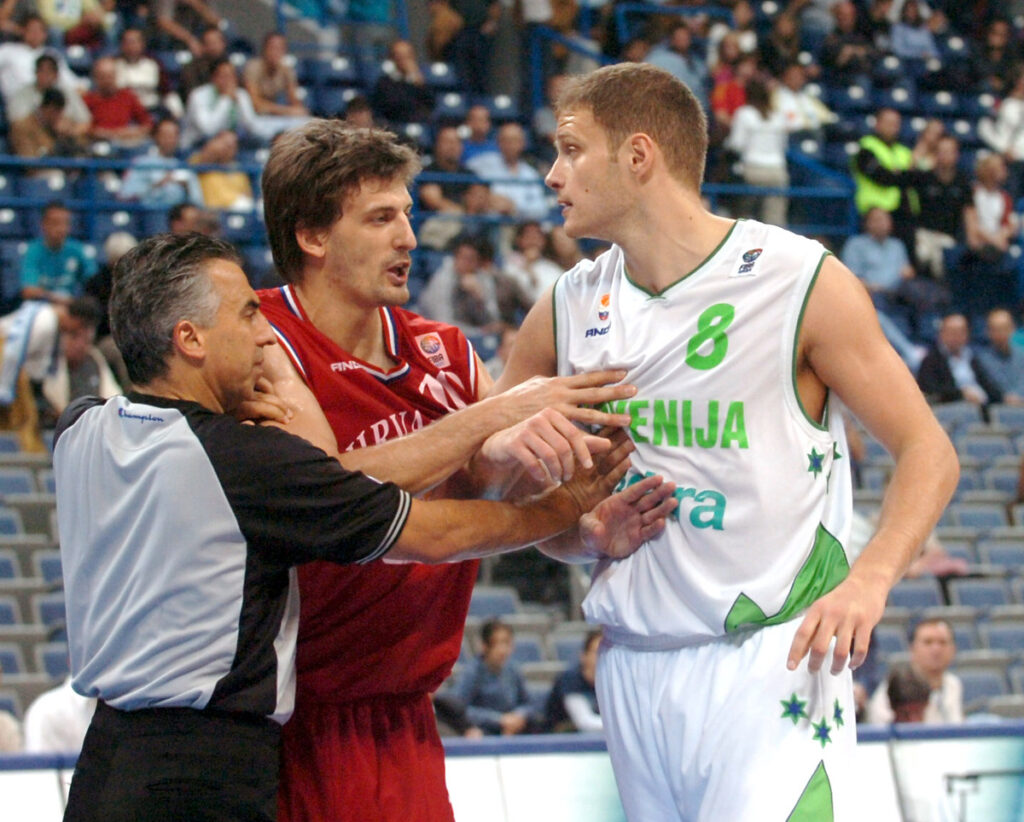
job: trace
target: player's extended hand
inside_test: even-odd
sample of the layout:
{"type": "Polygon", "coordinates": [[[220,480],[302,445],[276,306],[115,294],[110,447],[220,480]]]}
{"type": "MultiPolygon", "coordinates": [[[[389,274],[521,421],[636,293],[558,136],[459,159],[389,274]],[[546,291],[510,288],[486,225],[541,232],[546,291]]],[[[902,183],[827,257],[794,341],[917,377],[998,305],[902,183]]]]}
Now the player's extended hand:
{"type": "Polygon", "coordinates": [[[858,668],[864,661],[867,654],[871,632],[883,615],[887,591],[884,586],[872,585],[857,577],[850,575],[830,592],[812,604],[794,638],[786,666],[793,671],[809,652],[808,668],[814,673],[821,669],[833,637],[836,641],[831,669],[832,674],[839,674],[849,661],[850,670],[858,668]]]}
{"type": "Polygon", "coordinates": [[[591,467],[576,471],[572,478],[561,487],[571,495],[577,505],[580,517],[591,511],[610,495],[630,466],[630,454],[636,448],[623,430],[619,429],[609,435],[605,429],[600,433],[608,435],[611,448],[596,460],[591,467]]]}
{"type": "Polygon", "coordinates": [[[486,440],[480,451],[480,456],[489,462],[499,465],[521,465],[531,478],[543,486],[568,481],[573,475],[577,462],[587,470],[593,466],[592,455],[607,452],[611,447],[611,442],[602,436],[588,434],[555,409],[546,409],[519,423],[494,434],[486,440]]]}
{"type": "Polygon", "coordinates": [[[635,385],[619,384],[626,376],[625,370],[606,370],[565,377],[534,377],[500,394],[489,397],[486,401],[503,422],[500,428],[508,428],[546,409],[554,409],[567,419],[589,425],[622,427],[630,424],[630,417],[626,414],[613,414],[586,407],[633,397],[636,393],[635,385]]]}
{"type": "Polygon", "coordinates": [[[619,559],[632,554],[645,542],[657,536],[665,527],[666,519],[679,504],[674,496],[675,487],[674,483],[664,481],[660,476],[652,476],[635,483],[603,500],[591,511],[581,517],[579,525],[579,537],[588,555],[619,559]]]}

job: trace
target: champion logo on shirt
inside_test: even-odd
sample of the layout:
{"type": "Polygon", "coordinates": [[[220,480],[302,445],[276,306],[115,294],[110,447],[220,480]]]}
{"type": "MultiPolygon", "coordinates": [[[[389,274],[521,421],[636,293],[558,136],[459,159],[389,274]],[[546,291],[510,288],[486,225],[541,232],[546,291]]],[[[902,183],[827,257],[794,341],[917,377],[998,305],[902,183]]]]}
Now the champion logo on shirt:
{"type": "Polygon", "coordinates": [[[760,248],[755,248],[747,251],[742,254],[742,263],[737,270],[732,276],[737,277],[750,275],[756,261],[764,250],[760,248]]]}
{"type": "Polygon", "coordinates": [[[444,344],[439,335],[435,333],[430,333],[421,335],[415,337],[415,342],[433,365],[438,368],[445,368],[450,366],[451,362],[449,358],[444,344]]]}

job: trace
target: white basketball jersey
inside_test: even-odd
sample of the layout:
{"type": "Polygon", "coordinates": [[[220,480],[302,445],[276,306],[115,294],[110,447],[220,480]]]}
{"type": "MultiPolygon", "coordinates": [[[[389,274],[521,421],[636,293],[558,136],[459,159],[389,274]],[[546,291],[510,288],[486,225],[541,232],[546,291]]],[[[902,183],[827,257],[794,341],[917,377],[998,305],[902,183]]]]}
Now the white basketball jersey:
{"type": "Polygon", "coordinates": [[[632,416],[630,435],[637,446],[626,483],[656,473],[676,483],[679,505],[662,534],[625,560],[599,562],[583,609],[589,621],[603,624],[612,640],[637,647],[677,647],[757,625],[776,624],[793,618],[844,578],[851,562],[845,551],[852,505],[849,459],[840,415],[826,413],[823,424],[806,416],[796,392],[794,356],[804,307],[826,253],[820,244],[772,226],[741,219],[706,261],[660,294],[653,295],[630,280],[617,245],[593,262],[582,262],[559,280],[553,293],[559,375],[622,367],[639,391],[634,399],[614,403],[614,410],[632,416]]]}

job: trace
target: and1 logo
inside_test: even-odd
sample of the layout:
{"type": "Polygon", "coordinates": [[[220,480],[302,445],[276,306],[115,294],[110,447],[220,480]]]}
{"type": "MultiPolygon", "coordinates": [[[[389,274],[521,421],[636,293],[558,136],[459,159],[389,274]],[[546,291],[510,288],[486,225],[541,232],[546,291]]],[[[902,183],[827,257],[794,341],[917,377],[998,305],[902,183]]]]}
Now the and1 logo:
{"type": "Polygon", "coordinates": [[[450,366],[450,360],[448,356],[443,342],[438,334],[434,333],[429,333],[422,335],[416,336],[415,340],[420,349],[432,364],[438,368],[445,368],[450,366]]]}

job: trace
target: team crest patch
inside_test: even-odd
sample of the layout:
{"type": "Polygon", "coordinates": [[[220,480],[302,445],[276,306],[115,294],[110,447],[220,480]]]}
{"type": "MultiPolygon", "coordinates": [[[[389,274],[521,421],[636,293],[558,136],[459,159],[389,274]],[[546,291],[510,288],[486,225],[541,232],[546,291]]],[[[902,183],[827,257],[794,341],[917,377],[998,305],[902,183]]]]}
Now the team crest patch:
{"type": "Polygon", "coordinates": [[[604,322],[608,320],[610,313],[609,309],[610,303],[610,294],[607,293],[600,298],[600,307],[598,311],[599,321],[604,322]]]}
{"type": "Polygon", "coordinates": [[[423,353],[434,366],[438,368],[445,368],[450,366],[451,362],[449,358],[444,344],[439,335],[435,333],[429,333],[423,335],[415,336],[415,342],[423,353]]]}
{"type": "Polygon", "coordinates": [[[742,254],[742,263],[737,270],[732,276],[736,277],[748,275],[752,271],[755,262],[761,254],[764,249],[757,248],[748,250],[742,254]]]}

